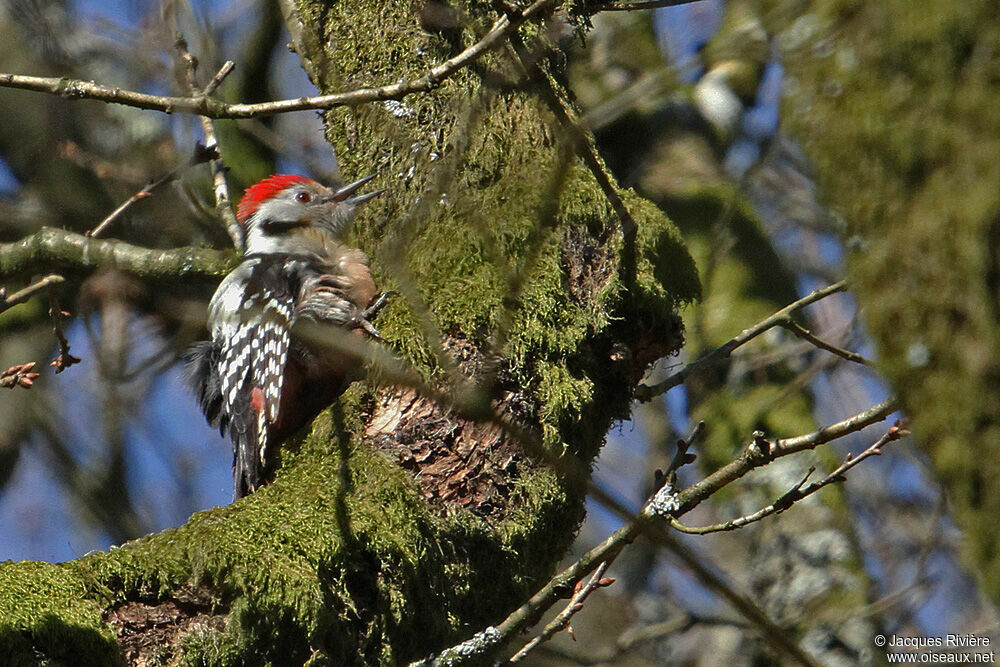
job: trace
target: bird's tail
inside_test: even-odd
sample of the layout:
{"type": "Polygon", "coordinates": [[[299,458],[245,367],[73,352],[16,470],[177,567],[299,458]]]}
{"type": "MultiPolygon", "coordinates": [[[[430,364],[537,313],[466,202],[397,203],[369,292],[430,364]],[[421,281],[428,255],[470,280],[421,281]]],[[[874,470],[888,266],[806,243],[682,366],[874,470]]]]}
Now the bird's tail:
{"type": "Polygon", "coordinates": [[[182,357],[185,364],[185,376],[188,383],[193,389],[203,412],[210,424],[219,426],[221,432],[225,432],[228,421],[227,416],[223,409],[221,387],[218,369],[219,350],[212,341],[200,341],[191,345],[182,357]]]}
{"type": "Polygon", "coordinates": [[[267,426],[266,419],[260,419],[262,413],[255,410],[252,404],[251,392],[239,392],[230,427],[230,433],[234,450],[233,468],[234,482],[234,501],[244,497],[257,490],[262,483],[263,467],[260,452],[267,440],[267,426]]]}
{"type": "Polygon", "coordinates": [[[193,344],[184,354],[185,372],[189,384],[193,387],[202,409],[210,423],[219,427],[222,434],[228,433],[232,441],[234,450],[233,468],[234,480],[234,501],[255,491],[261,484],[263,473],[262,459],[260,455],[261,446],[266,443],[267,431],[266,421],[262,423],[247,392],[239,392],[231,413],[225,409],[218,370],[220,350],[212,341],[202,341],[193,344]]]}

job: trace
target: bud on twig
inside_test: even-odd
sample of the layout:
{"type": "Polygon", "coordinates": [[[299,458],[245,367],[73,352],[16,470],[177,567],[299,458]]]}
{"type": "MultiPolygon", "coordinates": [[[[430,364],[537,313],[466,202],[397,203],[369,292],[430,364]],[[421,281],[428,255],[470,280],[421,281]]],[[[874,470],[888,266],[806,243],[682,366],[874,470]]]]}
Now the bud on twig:
{"type": "Polygon", "coordinates": [[[34,361],[29,363],[13,366],[4,371],[0,376],[0,387],[12,388],[18,386],[25,388],[30,388],[33,384],[34,380],[40,375],[36,372],[31,372],[35,365],[34,361]]]}

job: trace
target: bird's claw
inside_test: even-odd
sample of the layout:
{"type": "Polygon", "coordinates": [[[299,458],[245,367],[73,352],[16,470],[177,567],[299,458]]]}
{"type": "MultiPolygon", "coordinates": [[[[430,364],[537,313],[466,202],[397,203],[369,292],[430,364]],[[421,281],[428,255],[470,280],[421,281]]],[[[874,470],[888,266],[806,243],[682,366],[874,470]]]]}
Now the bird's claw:
{"type": "Polygon", "coordinates": [[[378,330],[367,318],[362,317],[357,320],[359,326],[367,332],[371,337],[380,342],[384,342],[384,339],[378,330]]]}
{"type": "Polygon", "coordinates": [[[373,319],[382,309],[387,304],[389,296],[396,293],[392,291],[382,293],[362,312],[362,318],[369,320],[373,319]]]}
{"type": "Polygon", "coordinates": [[[395,293],[390,291],[381,293],[356,319],[358,325],[377,341],[384,342],[384,339],[379,331],[371,322],[387,303],[390,295],[395,293]]]}

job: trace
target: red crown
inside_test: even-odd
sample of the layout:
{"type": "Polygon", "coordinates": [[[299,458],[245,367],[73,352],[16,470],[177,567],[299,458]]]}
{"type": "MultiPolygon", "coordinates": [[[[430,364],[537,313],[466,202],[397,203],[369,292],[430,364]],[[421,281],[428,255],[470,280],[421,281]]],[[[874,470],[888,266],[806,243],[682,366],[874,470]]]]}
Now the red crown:
{"type": "Polygon", "coordinates": [[[246,190],[237,207],[237,218],[241,223],[245,223],[263,202],[273,197],[286,188],[296,183],[311,182],[312,179],[299,175],[277,174],[268,177],[258,182],[246,190]]]}

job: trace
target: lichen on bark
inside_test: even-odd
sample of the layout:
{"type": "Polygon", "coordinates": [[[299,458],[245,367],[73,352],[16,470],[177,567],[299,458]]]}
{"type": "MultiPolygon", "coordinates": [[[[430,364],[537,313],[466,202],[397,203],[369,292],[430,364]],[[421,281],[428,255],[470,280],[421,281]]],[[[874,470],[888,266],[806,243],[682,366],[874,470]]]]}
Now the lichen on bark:
{"type": "MultiPolygon", "coordinates": [[[[151,614],[135,605],[171,605],[184,613],[184,626],[158,658],[189,664],[240,664],[248,658],[275,663],[398,664],[438,650],[498,621],[545,581],[571,541],[583,515],[584,481],[495,430],[470,425],[442,405],[417,406],[413,394],[373,383],[357,385],[283,453],[276,481],[241,502],[195,514],[186,525],[45,571],[72,591],[99,652],[111,650],[112,632],[141,632],[151,614]],[[421,472],[442,459],[436,483],[420,483],[421,472]]],[[[657,208],[631,194],[622,195],[637,225],[635,274],[621,270],[623,245],[614,211],[584,163],[569,155],[563,130],[541,98],[523,84],[509,53],[500,49],[445,82],[438,91],[397,102],[328,112],[328,134],[348,179],[376,172],[387,194],[367,207],[357,224],[356,242],[371,254],[379,286],[421,296],[425,310],[397,295],[378,321],[387,346],[431,384],[446,389],[452,381],[420,320],[426,316],[461,373],[473,380],[492,377],[494,405],[536,439],[550,459],[575,461],[577,469],[587,470],[613,421],[627,417],[632,389],[647,364],[680,348],[683,333],[674,309],[698,295],[698,277],[676,229],[657,208]],[[522,285],[512,299],[510,284],[522,285]]],[[[462,26],[435,32],[420,24],[419,7],[409,2],[301,3],[293,35],[314,80],[323,92],[419,76],[477,38],[497,17],[486,3],[468,2],[456,7],[462,26]]],[[[60,645],[37,615],[45,596],[7,586],[0,593],[10,643],[53,655],[60,645]]],[[[68,618],[70,607],[54,606],[55,618],[68,618]]],[[[551,77],[558,58],[540,62],[551,77]]]]}

